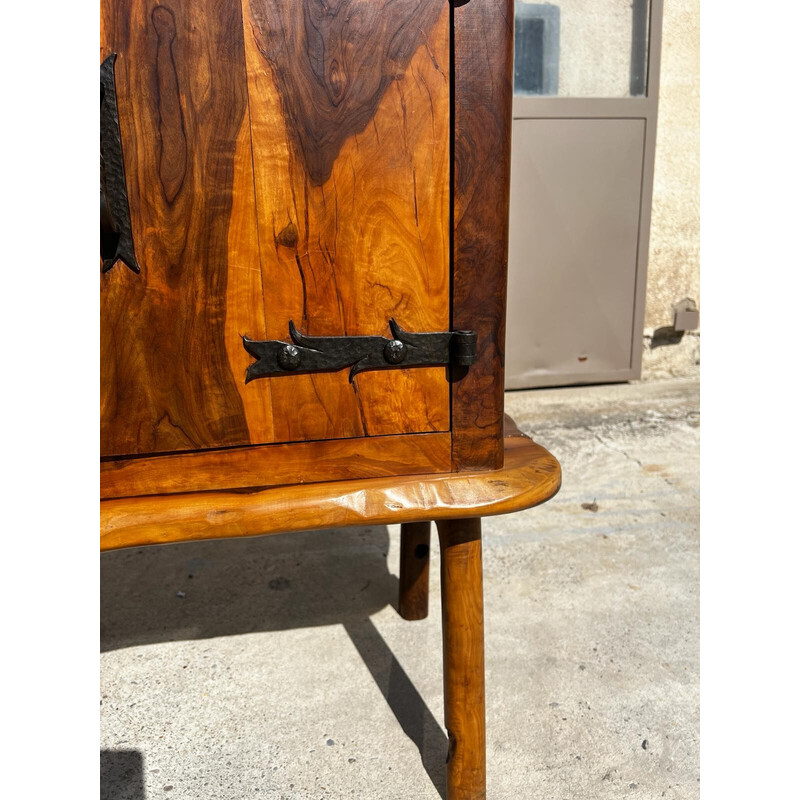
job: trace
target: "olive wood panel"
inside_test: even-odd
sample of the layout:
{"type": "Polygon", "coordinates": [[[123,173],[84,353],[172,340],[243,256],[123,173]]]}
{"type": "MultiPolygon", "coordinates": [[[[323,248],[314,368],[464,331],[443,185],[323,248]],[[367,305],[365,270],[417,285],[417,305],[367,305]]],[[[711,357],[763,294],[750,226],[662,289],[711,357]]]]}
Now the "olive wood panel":
{"type": "Polygon", "coordinates": [[[449,6],[446,0],[345,0],[328,7],[312,0],[248,0],[237,2],[119,0],[101,4],[102,54],[118,51],[116,84],[134,238],[143,273],[134,282],[117,269],[103,276],[101,307],[102,385],[101,454],[126,456],[278,442],[450,430],[449,388],[443,367],[366,374],[348,384],[347,373],[285,376],[244,385],[243,374],[250,361],[240,337],[285,339],[290,318],[308,335],[388,335],[391,316],[410,331],[446,330],[449,326],[449,194],[450,160],[449,6]]]}
{"type": "Polygon", "coordinates": [[[354,525],[385,524],[493,515],[512,512],[539,504],[551,498],[560,488],[561,472],[557,460],[546,450],[511,428],[505,440],[505,464],[501,470],[394,477],[279,487],[249,492],[223,491],[109,500],[101,501],[101,549],[202,539],[255,535],[354,525]]]}
{"type": "MultiPolygon", "coordinates": [[[[311,0],[244,0],[245,44],[261,266],[268,338],[286,340],[290,319],[305,335],[390,335],[388,321],[393,316],[404,329],[417,332],[449,330],[449,98],[449,8],[447,0],[352,0],[326,4],[311,0]]],[[[270,379],[276,442],[450,430],[449,388],[443,367],[361,374],[350,385],[347,371],[270,379]]]]}
{"type": "Polygon", "coordinates": [[[403,435],[281,444],[176,454],[101,462],[101,499],[147,495],[272,486],[408,474],[450,471],[450,433],[429,433],[410,436],[403,435]]]}
{"type": "Polygon", "coordinates": [[[116,267],[101,276],[101,455],[108,456],[242,445],[274,439],[269,384],[262,383],[242,393],[244,373],[249,360],[238,338],[245,328],[252,334],[266,334],[257,240],[242,12],[239,0],[175,0],[163,6],[151,0],[119,0],[101,4],[102,56],[116,51],[116,87],[133,236],[142,274],[116,267]]]}
{"type": "Polygon", "coordinates": [[[502,448],[506,290],[509,204],[514,0],[476,0],[462,4],[454,4],[453,63],[454,107],[453,244],[453,329],[469,329],[478,331],[478,361],[452,385],[453,469],[488,469],[502,466],[502,448]]]}

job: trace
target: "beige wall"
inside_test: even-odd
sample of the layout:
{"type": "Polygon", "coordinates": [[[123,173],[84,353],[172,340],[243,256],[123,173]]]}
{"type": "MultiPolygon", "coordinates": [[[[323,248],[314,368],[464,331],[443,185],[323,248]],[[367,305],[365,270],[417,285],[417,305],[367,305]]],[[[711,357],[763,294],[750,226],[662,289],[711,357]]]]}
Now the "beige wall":
{"type": "Polygon", "coordinates": [[[699,365],[699,332],[685,335],[681,344],[649,349],[651,330],[672,324],[672,303],[689,296],[700,305],[700,270],[699,169],[700,69],[700,0],[665,0],[659,105],[645,323],[644,377],[656,377],[665,372],[672,374],[692,374],[699,365]]]}

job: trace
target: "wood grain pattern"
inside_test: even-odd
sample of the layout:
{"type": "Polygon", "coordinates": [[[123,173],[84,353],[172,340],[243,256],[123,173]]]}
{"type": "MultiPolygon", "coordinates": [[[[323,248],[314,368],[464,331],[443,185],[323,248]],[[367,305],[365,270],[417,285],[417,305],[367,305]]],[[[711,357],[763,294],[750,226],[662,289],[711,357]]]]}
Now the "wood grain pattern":
{"type": "Polygon", "coordinates": [[[232,188],[232,203],[228,237],[227,290],[225,300],[225,346],[231,371],[235,379],[247,422],[251,442],[255,444],[276,441],[272,403],[271,382],[265,381],[255,387],[245,386],[244,379],[252,359],[242,345],[242,334],[252,328],[266,332],[263,281],[260,262],[255,193],[253,189],[252,146],[250,131],[249,107],[238,138],[234,155],[234,180],[232,188]]]}
{"type": "MultiPolygon", "coordinates": [[[[260,243],[268,338],[285,340],[289,319],[310,335],[389,335],[388,321],[393,315],[403,327],[416,332],[449,329],[449,33],[447,0],[343,0],[326,4],[315,0],[245,0],[247,66],[260,243]]],[[[449,430],[449,392],[444,367],[362,374],[349,385],[346,372],[274,378],[270,381],[277,441],[449,430]]]]}
{"type": "Polygon", "coordinates": [[[204,491],[382,477],[398,474],[417,474],[448,471],[450,464],[450,435],[446,433],[429,433],[410,436],[403,435],[281,444],[128,459],[116,459],[101,462],[101,499],[204,491]]]}
{"type": "Polygon", "coordinates": [[[414,523],[404,523],[401,528],[398,611],[405,620],[421,620],[426,618],[428,614],[430,547],[430,521],[414,523]]]}
{"type": "Polygon", "coordinates": [[[444,662],[444,712],[449,745],[446,765],[447,787],[447,800],[486,800],[485,674],[484,657],[484,628],[481,535],[481,522],[479,518],[438,521],[441,556],[442,626],[444,662]]]}
{"type": "Polygon", "coordinates": [[[117,90],[134,240],[143,271],[135,282],[113,270],[101,286],[102,455],[120,457],[268,443],[450,430],[449,388],[443,367],[364,374],[349,385],[346,374],[294,375],[243,384],[249,362],[240,337],[286,339],[289,319],[309,335],[386,334],[392,315],[411,332],[449,329],[449,46],[448,1],[386,0],[244,0],[244,16],[239,0],[118,0],[101,5],[102,55],[117,51],[117,90]]]}
{"type": "Polygon", "coordinates": [[[209,492],[101,501],[101,549],[225,537],[254,535],[354,525],[403,523],[508,513],[542,503],[552,497],[560,488],[561,472],[557,460],[543,448],[524,436],[512,432],[505,440],[505,461],[502,470],[409,476],[279,487],[250,492],[209,492]]]}
{"type": "Polygon", "coordinates": [[[510,178],[510,154],[513,53],[514,0],[479,0],[454,7],[453,60],[454,108],[454,216],[453,329],[475,329],[478,333],[479,360],[452,387],[453,464],[455,469],[488,469],[502,466],[502,444],[508,222],[510,178]]]}
{"type": "Polygon", "coordinates": [[[177,0],[161,5],[145,0],[130,0],[103,4],[103,52],[119,52],[116,71],[119,114],[134,240],[143,274],[113,270],[101,277],[101,454],[106,455],[186,450],[271,440],[272,429],[268,384],[254,389],[247,401],[241,398],[238,387],[244,362],[231,340],[231,327],[246,317],[249,330],[264,332],[262,286],[249,277],[259,271],[255,212],[252,185],[242,13],[238,0],[177,0]],[[226,312],[230,302],[236,308],[226,323],[226,312]]]}
{"type": "Polygon", "coordinates": [[[380,102],[392,82],[402,80],[413,55],[446,7],[444,2],[423,3],[391,0],[341,0],[334,2],[283,0],[250,0],[248,17],[252,25],[258,50],[269,64],[287,122],[287,131],[295,140],[312,184],[321,186],[330,178],[334,163],[347,139],[364,131],[375,115],[380,102]]]}

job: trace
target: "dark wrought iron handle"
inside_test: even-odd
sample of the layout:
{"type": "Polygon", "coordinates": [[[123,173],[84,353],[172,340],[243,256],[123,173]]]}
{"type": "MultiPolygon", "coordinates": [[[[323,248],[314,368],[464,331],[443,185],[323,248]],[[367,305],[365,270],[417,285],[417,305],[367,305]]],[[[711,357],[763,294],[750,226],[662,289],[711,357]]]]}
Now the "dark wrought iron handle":
{"type": "Polygon", "coordinates": [[[115,54],[111,54],[102,63],[100,69],[100,249],[102,264],[102,272],[107,272],[119,259],[134,272],[140,274],[140,267],[135,256],[131,231],[130,214],[122,153],[114,75],[115,54]]]}
{"type": "Polygon", "coordinates": [[[446,365],[450,364],[467,367],[477,360],[477,334],[473,331],[457,331],[413,333],[404,330],[391,318],[390,323],[393,340],[380,336],[308,336],[301,333],[289,321],[290,342],[272,340],[258,341],[243,337],[243,346],[257,361],[249,366],[246,375],[246,383],[257,378],[321,371],[335,371],[350,366],[350,383],[359,372],[370,370],[446,365]]]}

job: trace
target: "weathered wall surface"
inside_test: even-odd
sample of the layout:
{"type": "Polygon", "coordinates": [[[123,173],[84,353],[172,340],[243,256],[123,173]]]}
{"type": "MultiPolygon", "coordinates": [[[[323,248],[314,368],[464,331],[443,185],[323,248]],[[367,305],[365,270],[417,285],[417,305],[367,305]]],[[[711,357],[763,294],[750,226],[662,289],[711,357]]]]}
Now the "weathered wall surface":
{"type": "Polygon", "coordinates": [[[700,0],[665,0],[659,112],[648,272],[643,378],[658,377],[663,374],[685,375],[697,371],[699,364],[699,332],[686,333],[680,343],[660,346],[651,338],[655,329],[672,325],[672,303],[689,296],[700,305],[700,222],[699,216],[700,98],[700,0]]]}

